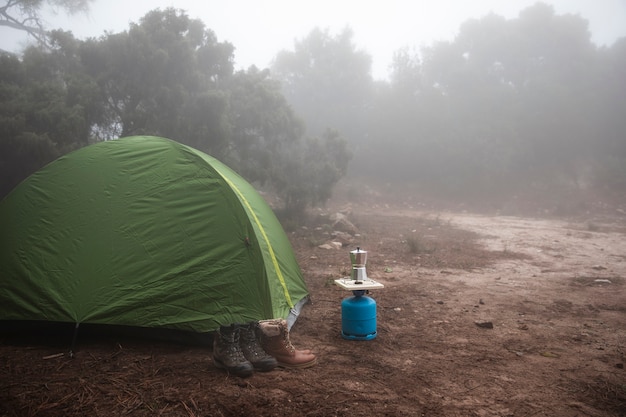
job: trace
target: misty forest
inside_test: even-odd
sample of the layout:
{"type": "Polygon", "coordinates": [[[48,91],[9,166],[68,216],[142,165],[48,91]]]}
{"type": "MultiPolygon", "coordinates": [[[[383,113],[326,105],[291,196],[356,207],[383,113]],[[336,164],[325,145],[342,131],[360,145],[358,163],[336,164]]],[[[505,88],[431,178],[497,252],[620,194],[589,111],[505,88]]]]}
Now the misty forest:
{"type": "MultiPolygon", "coordinates": [[[[27,14],[37,23],[42,2],[11,2],[13,10],[3,7],[1,24],[30,32],[37,41],[18,54],[3,52],[0,57],[0,198],[5,196],[22,180],[57,157],[92,143],[133,135],[158,135],[184,143],[221,159],[255,185],[276,192],[286,213],[300,213],[306,208],[327,201],[341,178],[357,178],[436,198],[488,202],[496,206],[524,194],[550,198],[585,195],[621,198],[626,190],[626,77],[626,37],[602,48],[592,44],[587,21],[576,15],[557,15],[551,6],[538,2],[510,20],[494,14],[462,23],[454,40],[395,51],[387,80],[373,80],[369,51],[356,48],[350,27],[336,33],[314,27],[305,38],[294,40],[293,49],[278,51],[270,68],[235,70],[234,55],[237,45],[218,40],[219,35],[180,9],[152,10],[122,33],[107,33],[98,38],[76,39],[71,32],[15,24],[7,18],[9,12],[27,14]]],[[[88,1],[65,1],[68,10],[88,6],[88,1]]]]}
{"type": "Polygon", "coordinates": [[[374,79],[372,54],[356,43],[353,29],[309,28],[286,49],[276,51],[268,68],[237,68],[236,46],[182,9],[152,9],[122,31],[85,39],[41,24],[49,6],[70,13],[89,9],[94,0],[0,0],[0,27],[27,33],[32,43],[18,53],[0,51],[0,322],[16,328],[0,329],[0,416],[338,416],[521,417],[538,416],[625,416],[626,406],[626,222],[626,36],[605,47],[593,43],[587,20],[538,2],[511,18],[490,14],[461,23],[453,40],[394,50],[386,78],[374,79]],[[192,163],[182,162],[172,169],[152,152],[158,139],[104,143],[79,153],[130,143],[133,151],[122,150],[125,165],[113,165],[105,152],[77,161],[62,156],[92,144],[135,135],[160,135],[211,155],[245,177],[243,193],[222,174],[227,193],[192,163]],[[295,327],[279,336],[295,366],[259,369],[244,359],[242,322],[277,319],[280,313],[263,299],[279,298],[295,327]],[[94,195],[87,195],[72,169],[47,184],[22,180],[58,158],[79,164],[94,195]],[[356,298],[374,306],[351,322],[374,324],[374,332],[354,340],[344,334],[344,301],[356,298]],[[231,329],[229,350],[244,360],[226,367],[219,343],[225,327],[231,329]],[[338,284],[355,275],[376,281],[377,286],[346,287],[338,284]],[[362,248],[370,253],[366,268],[351,257],[362,248]],[[302,272],[301,299],[287,285],[302,272]],[[117,186],[137,176],[136,188],[117,186]]]}

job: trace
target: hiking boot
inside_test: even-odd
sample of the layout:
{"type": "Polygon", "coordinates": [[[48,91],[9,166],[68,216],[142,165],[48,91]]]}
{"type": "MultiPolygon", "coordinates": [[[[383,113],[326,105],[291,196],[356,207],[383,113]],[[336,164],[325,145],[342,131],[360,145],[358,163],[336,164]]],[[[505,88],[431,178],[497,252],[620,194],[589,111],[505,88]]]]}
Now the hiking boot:
{"type": "Polygon", "coordinates": [[[224,369],[229,373],[242,377],[246,377],[252,375],[254,370],[253,365],[245,358],[240,346],[240,330],[237,325],[233,324],[227,326],[220,326],[220,331],[215,333],[213,344],[213,362],[217,368],[224,369]]]}
{"type": "Polygon", "coordinates": [[[244,356],[253,366],[255,370],[266,372],[274,369],[277,365],[276,359],[265,352],[260,344],[257,334],[258,322],[252,322],[240,327],[240,346],[244,356]]]}
{"type": "Polygon", "coordinates": [[[296,350],[289,339],[289,331],[286,320],[282,319],[273,319],[271,320],[263,320],[259,322],[259,332],[261,345],[266,352],[277,360],[279,367],[292,369],[305,368],[315,365],[318,362],[316,356],[309,350],[296,350]]]}

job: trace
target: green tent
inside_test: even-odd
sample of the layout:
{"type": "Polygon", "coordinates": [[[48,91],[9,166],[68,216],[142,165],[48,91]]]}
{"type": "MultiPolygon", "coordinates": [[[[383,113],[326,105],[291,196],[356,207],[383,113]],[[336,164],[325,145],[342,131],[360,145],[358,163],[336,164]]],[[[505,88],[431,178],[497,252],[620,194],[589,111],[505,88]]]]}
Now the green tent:
{"type": "Polygon", "coordinates": [[[138,136],[94,144],[62,157],[33,174],[11,192],[0,204],[0,320],[15,321],[23,320],[131,326],[180,330],[202,333],[212,331],[224,324],[282,317],[293,323],[309,296],[289,241],[270,207],[249,183],[221,162],[197,150],[164,138],[138,136]]]}

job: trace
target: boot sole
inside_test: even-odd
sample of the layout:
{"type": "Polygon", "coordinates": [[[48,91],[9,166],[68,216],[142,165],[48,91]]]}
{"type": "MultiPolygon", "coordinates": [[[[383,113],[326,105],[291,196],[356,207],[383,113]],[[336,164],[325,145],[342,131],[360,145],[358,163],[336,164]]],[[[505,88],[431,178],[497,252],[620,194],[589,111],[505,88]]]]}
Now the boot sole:
{"type": "Polygon", "coordinates": [[[253,363],[254,370],[256,371],[263,372],[267,372],[271,371],[277,367],[278,366],[279,366],[278,364],[267,366],[255,366],[253,363]]]}
{"type": "Polygon", "coordinates": [[[299,364],[290,364],[279,362],[278,363],[278,367],[284,368],[287,369],[302,369],[306,368],[311,367],[317,364],[317,358],[316,358],[312,360],[311,361],[299,364]]]}

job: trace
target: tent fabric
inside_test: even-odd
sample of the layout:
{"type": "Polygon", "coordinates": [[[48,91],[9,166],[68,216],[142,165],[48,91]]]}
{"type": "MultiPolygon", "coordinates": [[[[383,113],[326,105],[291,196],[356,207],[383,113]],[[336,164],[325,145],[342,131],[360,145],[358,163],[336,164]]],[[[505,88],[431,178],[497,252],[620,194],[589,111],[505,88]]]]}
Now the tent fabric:
{"type": "Polygon", "coordinates": [[[195,149],[164,138],[148,136],[135,136],[91,145],[61,157],[32,175],[12,191],[0,204],[0,320],[29,320],[120,325],[208,332],[226,324],[281,317],[293,322],[308,293],[289,240],[270,207],[249,183],[220,161],[195,149]]]}

